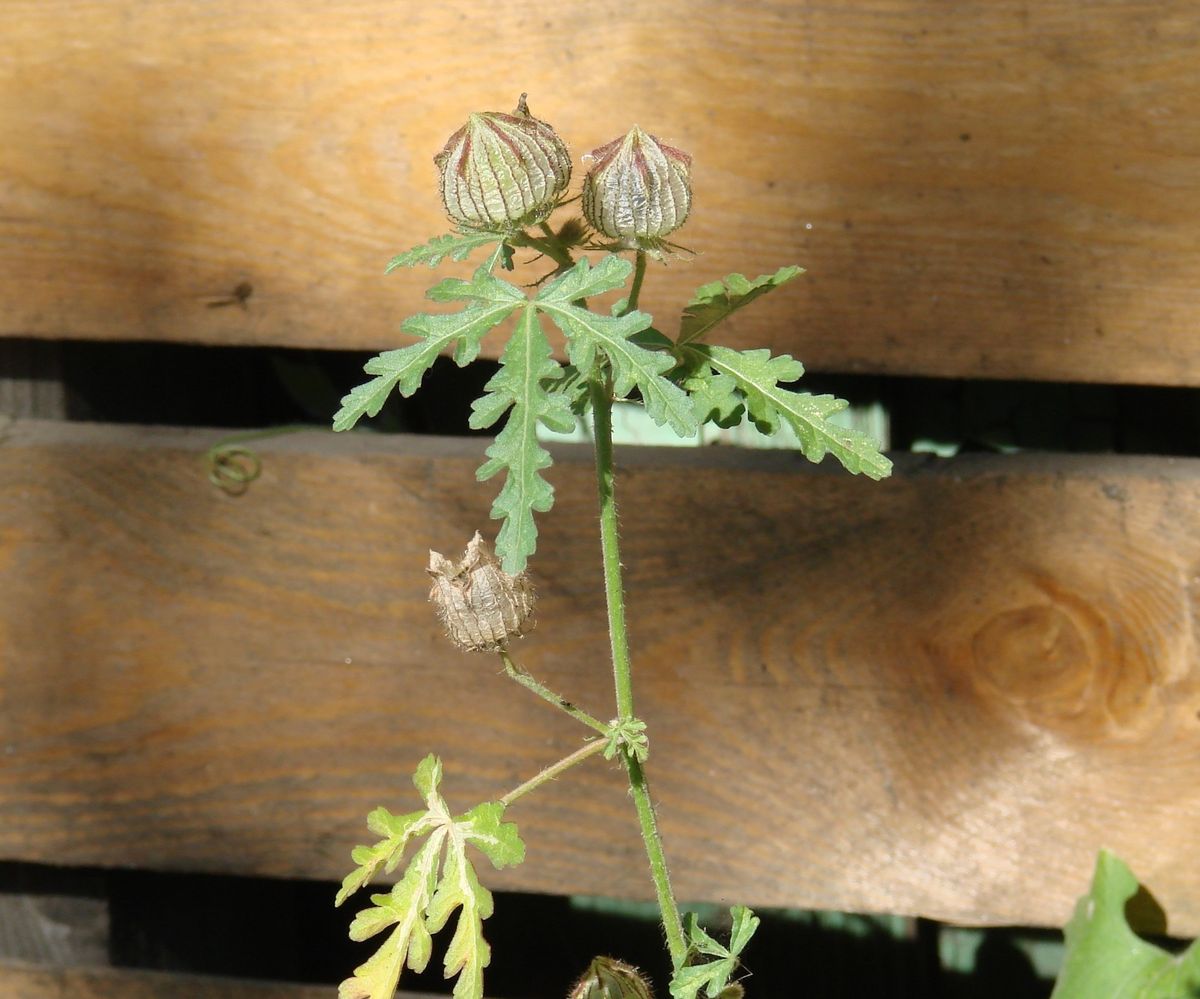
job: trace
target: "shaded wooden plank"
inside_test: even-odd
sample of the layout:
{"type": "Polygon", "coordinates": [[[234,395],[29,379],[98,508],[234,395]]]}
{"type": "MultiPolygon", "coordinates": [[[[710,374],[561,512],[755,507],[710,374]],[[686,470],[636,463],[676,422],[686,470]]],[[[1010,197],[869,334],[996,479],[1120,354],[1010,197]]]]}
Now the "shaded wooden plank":
{"type": "Polygon", "coordinates": [[[529,90],[534,111],[557,125],[577,157],[637,122],[696,155],[696,212],[679,238],[705,255],[653,275],[644,303],[666,326],[694,286],[736,269],[753,274],[796,261],[811,270],[804,284],[766,300],[728,326],[731,342],[792,352],[814,369],[1175,384],[1200,384],[1200,258],[1198,254],[1200,35],[1191,0],[976,0],[952,5],[904,0],[815,5],[792,0],[736,8],[717,0],[507,5],[504,15],[466,0],[424,6],[375,0],[145,3],[140,0],[11,0],[5,6],[5,60],[0,70],[0,334],[357,347],[394,346],[399,320],[421,307],[427,272],[380,275],[391,254],[442,230],[431,157],[470,110],[512,107],[518,91],[529,90]]]}
{"type": "MultiPolygon", "coordinates": [[[[1087,880],[1097,847],[1117,849],[1161,898],[1178,933],[1200,930],[1200,871],[1192,861],[1200,803],[1200,694],[1194,650],[1194,591],[1200,563],[1200,461],[1017,455],[916,463],[881,485],[815,469],[794,455],[710,451],[626,451],[621,485],[639,709],[653,731],[651,775],[681,897],[910,913],[976,922],[1061,923],[1087,880]]],[[[0,452],[0,858],[339,878],[371,806],[414,807],[408,775],[427,750],[444,756],[448,799],[458,808],[498,795],[580,744],[576,727],[498,676],[495,660],[449,649],[425,599],[427,548],[452,551],[487,521],[493,487],[472,481],[483,441],[309,434],[263,442],[263,477],[237,500],[207,485],[199,455],[217,433],[19,423],[0,452]]],[[[601,716],[611,711],[592,484],[586,453],[565,448],[553,473],[558,493],[535,559],[539,626],[515,651],[547,683],[601,716]]],[[[646,897],[645,865],[620,776],[598,761],[513,807],[530,849],[526,865],[488,878],[497,887],[646,897]]]]}
{"type": "MultiPolygon", "coordinates": [[[[0,992],[8,999],[175,999],[184,995],[190,999],[327,999],[336,991],[334,986],[261,982],[121,969],[59,968],[0,962],[0,992]]],[[[426,994],[402,992],[398,996],[414,999],[432,999],[426,994]]]]}

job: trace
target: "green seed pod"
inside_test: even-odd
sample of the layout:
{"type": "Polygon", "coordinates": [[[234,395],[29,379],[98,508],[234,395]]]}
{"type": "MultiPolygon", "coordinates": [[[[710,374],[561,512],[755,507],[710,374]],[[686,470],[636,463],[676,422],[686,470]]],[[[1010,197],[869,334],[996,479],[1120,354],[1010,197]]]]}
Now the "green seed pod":
{"type": "Polygon", "coordinates": [[[590,155],[593,163],[583,183],[582,208],[585,219],[598,232],[615,240],[624,248],[658,248],[664,238],[685,222],[691,206],[690,155],[664,144],[635,125],[627,134],[593,151],[590,155]]]}
{"type": "Polygon", "coordinates": [[[543,221],[558,204],[558,199],[571,180],[571,160],[567,148],[551,126],[531,116],[523,93],[513,114],[485,112],[471,114],[466,124],[452,135],[434,161],[439,171],[441,196],[450,219],[467,228],[512,232],[543,221]]]}
{"type": "Polygon", "coordinates": [[[587,970],[569,993],[567,999],[653,999],[653,993],[647,980],[635,967],[612,958],[598,957],[592,961],[587,970]]]}
{"type": "Polygon", "coordinates": [[[514,576],[504,571],[477,531],[460,562],[456,563],[431,550],[428,571],[433,580],[430,597],[451,640],[460,648],[467,651],[497,651],[506,647],[510,638],[521,636],[531,623],[535,600],[532,586],[524,572],[514,576]]]}

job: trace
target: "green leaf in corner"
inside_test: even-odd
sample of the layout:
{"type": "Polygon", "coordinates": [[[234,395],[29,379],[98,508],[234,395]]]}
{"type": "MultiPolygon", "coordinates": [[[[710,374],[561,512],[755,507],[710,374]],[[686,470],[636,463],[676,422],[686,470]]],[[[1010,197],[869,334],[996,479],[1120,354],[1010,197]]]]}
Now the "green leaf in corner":
{"type": "Polygon", "coordinates": [[[1112,853],[1102,850],[1098,857],[1090,890],[1078,901],[1073,917],[1065,928],[1066,950],[1063,966],[1050,999],[1193,999],[1200,996],[1200,941],[1193,942],[1182,954],[1174,955],[1138,937],[1129,926],[1125,914],[1126,903],[1138,892],[1138,882],[1128,867],[1112,853]]]}
{"type": "Polygon", "coordinates": [[[415,314],[402,324],[402,330],[419,338],[417,343],[377,355],[364,365],[364,372],[376,377],[354,389],[341,400],[341,407],[333,418],[333,430],[338,431],[350,429],[364,416],[376,416],[394,389],[407,397],[416,391],[425,373],[443,351],[453,347],[455,363],[463,367],[478,355],[483,337],[526,301],[526,296],[516,287],[493,276],[486,266],[477,269],[470,281],[447,279],[434,286],[427,294],[433,301],[467,301],[467,306],[459,312],[444,314],[415,314]]]}
{"type": "Polygon", "coordinates": [[[791,280],[803,272],[799,266],[785,266],[770,275],[762,275],[752,280],[739,273],[730,274],[722,281],[714,281],[699,287],[690,302],[685,305],[681,320],[680,333],[677,343],[682,346],[697,340],[732,313],[748,304],[758,297],[791,280]]]}
{"type": "Polygon", "coordinates": [[[891,462],[879,450],[877,443],[864,433],[835,424],[828,418],[847,407],[848,403],[833,396],[795,392],[784,388],[779,384],[797,380],[803,373],[803,366],[788,355],[771,356],[767,349],[738,351],[723,347],[692,343],[680,349],[683,364],[702,389],[696,407],[708,411],[708,418],[718,420],[733,417],[737,401],[744,402],[746,411],[761,432],[774,434],[783,420],[794,432],[806,457],[816,463],[830,453],[850,472],[863,474],[878,481],[891,473],[891,462]]]}
{"type": "Polygon", "coordinates": [[[469,231],[440,235],[432,238],[426,243],[412,248],[397,255],[390,260],[385,270],[385,274],[402,267],[409,267],[425,264],[431,267],[436,266],[446,259],[461,261],[477,248],[502,241],[503,237],[499,234],[483,231],[469,231]]]}
{"type": "Polygon", "coordinates": [[[536,430],[538,422],[555,431],[566,433],[574,429],[575,419],[566,396],[552,390],[563,377],[563,369],[551,356],[551,348],[532,305],[526,305],[500,359],[501,367],[485,386],[485,394],[473,403],[469,426],[476,429],[488,428],[512,408],[504,427],[486,451],[488,460],[478,469],[477,477],[481,482],[504,470],[507,479],[492,506],[491,517],[504,520],[496,540],[496,550],[507,573],[516,574],[524,570],[528,558],[536,550],[537,528],[533,513],[549,511],[553,503],[553,488],[540,473],[552,463],[551,455],[538,442],[536,430]]]}
{"type": "Polygon", "coordinates": [[[371,878],[383,862],[394,869],[415,833],[428,833],[428,838],[409,861],[403,876],[390,892],[371,896],[372,906],[358,913],[351,926],[350,937],[360,942],[392,927],[380,949],[339,986],[339,999],[392,999],[405,966],[416,972],[424,970],[432,955],[432,936],[458,914],[455,930],[443,961],[445,978],[457,977],[453,995],[458,999],[483,999],[483,971],[490,962],[490,949],[483,936],[483,922],[493,911],[493,896],[479,881],[466,849],[468,845],[478,848],[497,868],[522,863],[525,851],[514,824],[502,821],[503,805],[486,803],[454,818],[439,791],[442,763],[430,754],[420,763],[412,781],[425,799],[425,810],[398,818],[380,808],[373,812],[369,823],[374,831],[385,833],[385,840],[373,847],[357,847],[352,856],[360,868],[347,877],[336,903],[371,878]]]}

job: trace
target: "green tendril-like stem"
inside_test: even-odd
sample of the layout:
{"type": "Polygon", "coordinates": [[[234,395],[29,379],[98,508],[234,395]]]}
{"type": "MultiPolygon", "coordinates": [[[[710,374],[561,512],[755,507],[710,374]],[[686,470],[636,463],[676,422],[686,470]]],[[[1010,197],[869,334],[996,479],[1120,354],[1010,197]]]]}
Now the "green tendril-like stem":
{"type": "Polygon", "coordinates": [[[520,798],[553,779],[563,772],[589,758],[602,752],[606,745],[605,740],[595,740],[588,743],[568,756],[545,768],[537,774],[500,798],[499,802],[506,807],[512,804],[520,798]]]}
{"type": "Polygon", "coordinates": [[[503,662],[506,674],[512,679],[541,698],[604,736],[609,736],[610,727],[565,699],[542,684],[513,660],[507,650],[500,650],[498,654],[503,662]]]}
{"type": "MultiPolygon", "coordinates": [[[[619,720],[634,718],[632,678],[626,627],[618,534],[618,519],[615,499],[612,430],[612,394],[610,381],[596,372],[590,384],[594,423],[594,440],[599,501],[602,552],[616,697],[619,720]]],[[[683,965],[687,952],[681,918],[672,890],[665,855],[657,825],[644,768],[630,753],[624,753],[624,759],[673,965],[677,969],[683,965]]],[[[629,309],[636,308],[636,298],[631,293],[629,309]]],[[[644,256],[639,253],[639,270],[644,270],[644,256]]]]}

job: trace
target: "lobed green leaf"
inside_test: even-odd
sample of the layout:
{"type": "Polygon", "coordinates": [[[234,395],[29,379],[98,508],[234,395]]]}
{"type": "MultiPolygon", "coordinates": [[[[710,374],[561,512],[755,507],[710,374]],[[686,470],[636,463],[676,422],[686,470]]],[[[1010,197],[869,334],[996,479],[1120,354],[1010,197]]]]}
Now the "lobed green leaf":
{"type": "Polygon", "coordinates": [[[390,893],[372,896],[374,906],[358,913],[351,925],[350,938],[360,942],[394,925],[395,929],[376,953],[356,970],[352,978],[342,983],[338,995],[350,995],[364,999],[391,999],[405,965],[419,974],[426,967],[432,952],[431,934],[424,920],[424,912],[428,907],[445,834],[431,838],[413,857],[402,880],[396,884],[390,893]]]}
{"type": "Polygon", "coordinates": [[[745,412],[744,399],[738,391],[737,383],[731,376],[715,373],[709,364],[705,363],[682,376],[680,384],[690,397],[697,420],[702,425],[711,422],[722,428],[729,428],[739,425],[745,412]]]}
{"type": "Polygon", "coordinates": [[[491,517],[504,520],[496,539],[496,550],[506,572],[514,574],[523,571],[529,558],[536,549],[537,529],[533,512],[546,512],[553,504],[554,488],[540,473],[552,463],[551,455],[539,443],[536,429],[539,422],[554,430],[568,433],[576,423],[566,399],[552,391],[555,384],[564,375],[561,367],[551,356],[550,346],[533,307],[525,307],[500,359],[501,367],[485,386],[485,394],[473,404],[470,426],[479,429],[489,427],[511,408],[506,424],[485,452],[488,459],[476,472],[480,482],[505,471],[505,483],[493,504],[491,517]]]}
{"type": "Polygon", "coordinates": [[[486,304],[502,304],[507,303],[514,307],[525,302],[528,298],[521,290],[508,282],[496,277],[488,271],[485,266],[476,270],[470,280],[455,278],[446,278],[429,288],[426,293],[426,297],[433,301],[441,302],[462,300],[486,304]]]}
{"type": "Polygon", "coordinates": [[[641,346],[632,337],[649,326],[652,320],[648,314],[635,311],[619,317],[603,316],[570,304],[556,303],[539,303],[541,307],[567,336],[569,357],[574,367],[581,371],[591,370],[597,350],[601,350],[611,363],[614,380],[614,390],[618,396],[627,395],[636,386],[640,392],[647,413],[656,424],[670,426],[679,437],[693,436],[699,428],[692,405],[685,392],[664,375],[676,365],[671,354],[641,346]]]}
{"type": "Polygon", "coordinates": [[[486,855],[495,869],[518,865],[524,861],[525,847],[519,836],[516,823],[502,821],[505,809],[501,803],[489,802],[476,806],[459,819],[459,827],[468,842],[486,855]]]}
{"type": "Polygon", "coordinates": [[[478,247],[501,242],[502,237],[498,234],[482,231],[467,231],[435,236],[426,243],[412,248],[397,255],[391,259],[385,270],[385,274],[402,267],[409,267],[426,264],[432,268],[448,258],[457,261],[463,260],[478,247]]]}
{"type": "MultiPolygon", "coordinates": [[[[522,862],[525,850],[513,823],[503,821],[504,807],[499,803],[485,803],[456,818],[452,817],[439,791],[442,774],[441,760],[431,754],[419,763],[412,781],[426,802],[426,810],[399,818],[380,808],[370,814],[375,830],[390,830],[396,835],[365,854],[360,846],[354,853],[356,862],[372,861],[416,830],[429,831],[429,837],[411,858],[404,875],[389,893],[371,896],[372,906],[359,913],[351,924],[350,937],[361,941],[395,926],[378,951],[341,984],[338,995],[344,999],[392,999],[404,966],[419,973],[427,966],[432,954],[431,934],[441,929],[458,912],[457,923],[444,959],[446,978],[458,976],[453,993],[459,999],[483,999],[483,972],[490,960],[490,950],[483,936],[483,921],[493,913],[493,896],[480,882],[466,850],[475,845],[497,868],[522,862]]],[[[360,868],[344,884],[339,903],[351,879],[362,881],[360,868]]]]}
{"type": "Polygon", "coordinates": [[[460,976],[452,995],[461,998],[483,996],[483,970],[490,962],[490,949],[482,935],[482,922],[493,913],[493,898],[490,892],[479,883],[474,869],[462,850],[452,850],[447,852],[440,883],[427,911],[426,924],[432,933],[443,928],[455,912],[459,912],[455,930],[444,956],[444,974],[446,978],[460,976]]]}
{"type": "Polygon", "coordinates": [[[414,786],[429,806],[440,797],[438,791],[443,771],[441,761],[436,755],[431,753],[422,759],[415,771],[412,780],[414,786]]]}
{"type": "Polygon", "coordinates": [[[730,909],[733,925],[730,944],[726,947],[717,941],[700,926],[694,913],[688,913],[684,919],[684,931],[688,944],[690,963],[677,970],[670,983],[670,992],[673,999],[697,999],[701,994],[712,999],[717,999],[723,992],[740,963],[739,956],[758,927],[760,920],[746,906],[735,906],[730,909]],[[699,962],[694,960],[699,954],[711,959],[699,962]]]}
{"type": "Polygon", "coordinates": [[[701,286],[686,305],[682,314],[678,344],[683,346],[700,338],[735,311],[745,306],[762,295],[788,282],[803,272],[799,266],[784,266],[771,275],[762,275],[752,280],[739,273],[730,274],[721,281],[715,281],[701,286]]]}
{"type": "Polygon", "coordinates": [[[811,461],[818,462],[831,453],[851,473],[861,473],[873,479],[882,479],[891,473],[891,461],[879,452],[878,444],[866,434],[832,423],[828,417],[846,408],[847,402],[832,396],[795,392],[784,388],[778,383],[797,380],[803,373],[802,364],[787,355],[772,357],[767,349],[739,351],[724,347],[693,343],[683,348],[681,354],[691,379],[699,379],[698,407],[710,418],[729,419],[739,404],[744,404],[747,413],[761,431],[769,434],[777,432],[784,420],[798,437],[803,454],[811,461]]]}
{"type": "Polygon", "coordinates": [[[636,339],[651,327],[652,318],[648,314],[636,312],[606,316],[592,312],[576,304],[579,299],[617,289],[628,279],[633,266],[627,261],[610,253],[593,268],[585,257],[541,291],[534,299],[534,305],[547,316],[567,335],[570,362],[578,372],[591,372],[599,349],[612,364],[615,393],[626,396],[636,386],[641,393],[647,413],[659,425],[669,425],[681,437],[693,436],[699,427],[685,392],[663,375],[676,365],[672,355],[644,346],[636,339]]]}
{"type": "Polygon", "coordinates": [[[432,827],[426,811],[419,811],[396,817],[383,808],[377,808],[368,815],[368,826],[371,831],[386,838],[372,846],[359,845],[351,852],[352,860],[359,866],[344,879],[335,900],[335,906],[340,906],[345,899],[371,880],[382,869],[388,874],[399,864],[409,840],[432,827]]]}
{"type": "Polygon", "coordinates": [[[437,301],[468,301],[467,307],[454,314],[415,314],[402,324],[403,331],[419,338],[418,342],[403,348],[382,352],[364,365],[364,372],[377,377],[357,387],[341,400],[341,407],[333,418],[333,430],[338,431],[350,429],[363,417],[376,416],[394,389],[406,397],[416,391],[424,375],[440,354],[454,346],[454,361],[461,367],[478,357],[483,337],[511,314],[526,298],[520,290],[479,268],[470,281],[449,278],[430,289],[429,296],[437,301]]]}
{"type": "Polygon", "coordinates": [[[582,258],[571,268],[546,285],[536,296],[535,303],[552,305],[569,305],[581,299],[612,291],[623,286],[631,274],[633,266],[629,261],[611,254],[606,254],[594,268],[587,258],[582,258]]]}
{"type": "Polygon", "coordinates": [[[740,955],[760,925],[761,921],[748,906],[741,905],[731,906],[732,928],[729,949],[733,955],[740,955]]]}

